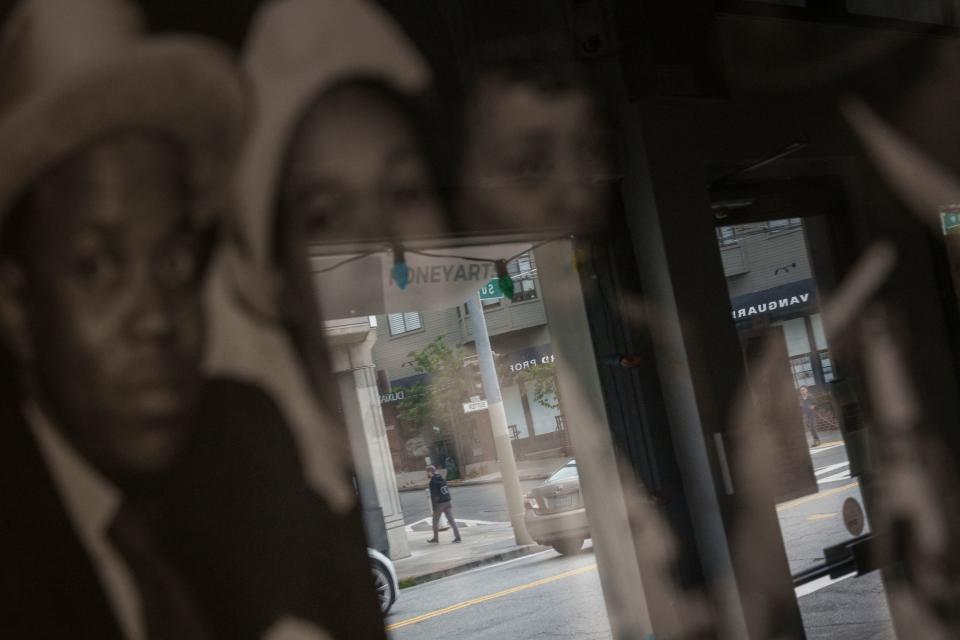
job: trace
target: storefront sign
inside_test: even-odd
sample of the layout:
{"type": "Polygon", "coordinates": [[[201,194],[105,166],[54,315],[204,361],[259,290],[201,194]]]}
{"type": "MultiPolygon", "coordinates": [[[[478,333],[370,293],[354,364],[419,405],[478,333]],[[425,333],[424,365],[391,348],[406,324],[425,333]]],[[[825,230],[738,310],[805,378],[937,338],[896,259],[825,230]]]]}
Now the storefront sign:
{"type": "Polygon", "coordinates": [[[380,403],[384,404],[402,401],[405,397],[405,393],[402,389],[401,391],[392,392],[385,394],[380,394],[380,403]]]}
{"type": "Polygon", "coordinates": [[[529,243],[510,243],[425,251],[426,256],[406,250],[404,256],[407,267],[407,286],[402,290],[393,279],[394,255],[392,251],[384,251],[365,256],[337,255],[312,256],[311,261],[323,319],[330,320],[363,316],[454,308],[464,303],[482,288],[487,289],[496,275],[494,261],[513,257],[532,247],[529,243]]]}
{"type": "Polygon", "coordinates": [[[734,297],[731,301],[733,320],[740,321],[759,316],[773,316],[779,319],[801,311],[816,309],[816,290],[814,281],[810,278],[792,283],[757,292],[734,297]]]}
{"type": "Polygon", "coordinates": [[[524,370],[541,365],[545,365],[554,363],[555,359],[551,345],[546,344],[510,353],[505,356],[510,373],[518,373],[524,370]]]}

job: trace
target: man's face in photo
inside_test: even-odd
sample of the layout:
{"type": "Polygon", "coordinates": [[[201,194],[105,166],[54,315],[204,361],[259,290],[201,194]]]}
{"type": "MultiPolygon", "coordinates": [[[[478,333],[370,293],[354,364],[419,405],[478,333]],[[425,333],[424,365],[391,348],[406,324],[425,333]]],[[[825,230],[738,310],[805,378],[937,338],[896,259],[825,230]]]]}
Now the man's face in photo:
{"type": "Polygon", "coordinates": [[[173,144],[145,135],[127,134],[104,140],[77,153],[41,179],[27,197],[22,235],[27,257],[23,258],[20,303],[25,321],[20,343],[33,394],[48,408],[70,441],[86,458],[115,481],[159,473],[170,466],[191,423],[191,414],[200,382],[200,361],[204,337],[200,290],[203,249],[200,235],[191,227],[182,160],[173,144]]]}

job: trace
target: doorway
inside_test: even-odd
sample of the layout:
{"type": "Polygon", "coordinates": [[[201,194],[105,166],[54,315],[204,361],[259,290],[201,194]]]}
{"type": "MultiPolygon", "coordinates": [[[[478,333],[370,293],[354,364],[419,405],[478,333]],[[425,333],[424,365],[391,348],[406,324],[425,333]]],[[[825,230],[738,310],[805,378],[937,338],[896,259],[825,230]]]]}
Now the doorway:
{"type": "Polygon", "coordinates": [[[776,512],[806,638],[896,638],[881,574],[878,570],[858,571],[856,558],[871,538],[869,476],[865,453],[866,434],[861,423],[854,371],[838,360],[824,330],[821,309],[838,278],[842,235],[834,203],[818,202],[808,190],[799,199],[765,185],[752,192],[742,188],[736,199],[715,199],[716,237],[730,299],[730,320],[735,324],[746,366],[747,384],[768,427],[774,460],[770,467],[776,512]]]}

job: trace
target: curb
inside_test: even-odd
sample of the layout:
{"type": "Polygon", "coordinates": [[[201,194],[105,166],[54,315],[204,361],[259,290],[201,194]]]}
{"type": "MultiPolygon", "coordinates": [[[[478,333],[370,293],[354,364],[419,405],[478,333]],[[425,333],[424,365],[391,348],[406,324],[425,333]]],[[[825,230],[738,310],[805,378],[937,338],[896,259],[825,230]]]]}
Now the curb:
{"type": "MultiPolygon", "coordinates": [[[[472,486],[479,485],[497,484],[502,483],[502,478],[483,480],[463,480],[465,481],[455,480],[451,481],[447,484],[452,487],[472,486]]],[[[551,473],[542,473],[540,474],[532,474],[520,477],[519,481],[540,480],[550,478],[551,473]]],[[[398,489],[399,492],[424,491],[428,486],[427,483],[422,485],[406,486],[398,489]]]]}
{"type": "Polygon", "coordinates": [[[476,568],[538,553],[550,548],[534,544],[521,547],[452,567],[416,576],[400,578],[401,590],[460,573],[476,568]]]}

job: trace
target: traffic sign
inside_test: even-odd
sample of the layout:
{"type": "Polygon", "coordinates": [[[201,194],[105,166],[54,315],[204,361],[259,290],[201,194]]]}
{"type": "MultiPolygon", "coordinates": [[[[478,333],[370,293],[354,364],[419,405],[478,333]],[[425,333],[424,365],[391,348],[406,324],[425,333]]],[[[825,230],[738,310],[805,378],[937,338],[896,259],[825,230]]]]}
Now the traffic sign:
{"type": "Polygon", "coordinates": [[[485,410],[488,408],[488,402],[486,399],[477,401],[462,403],[464,413],[467,413],[485,410]]]}
{"type": "Polygon", "coordinates": [[[497,278],[490,281],[479,290],[479,293],[481,300],[490,300],[503,298],[504,296],[497,278]]]}

